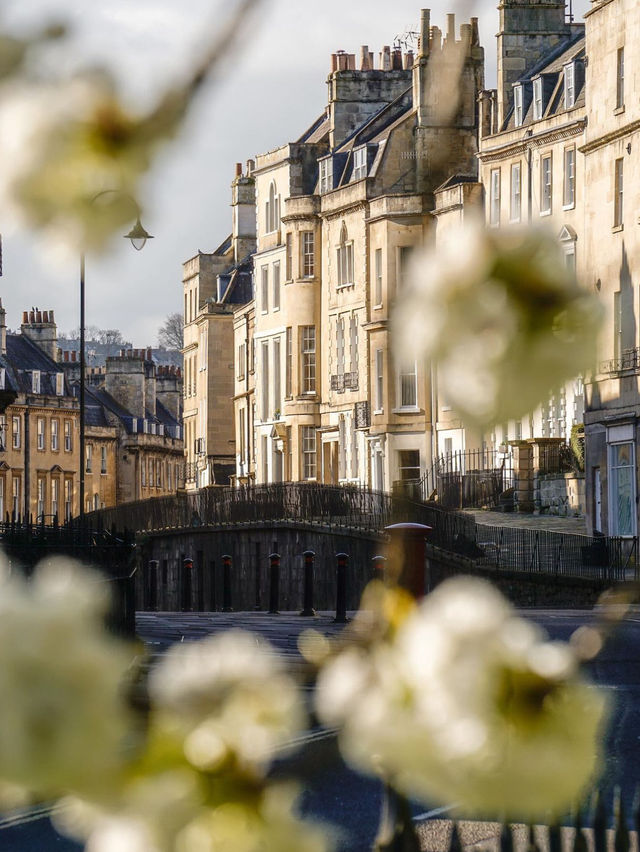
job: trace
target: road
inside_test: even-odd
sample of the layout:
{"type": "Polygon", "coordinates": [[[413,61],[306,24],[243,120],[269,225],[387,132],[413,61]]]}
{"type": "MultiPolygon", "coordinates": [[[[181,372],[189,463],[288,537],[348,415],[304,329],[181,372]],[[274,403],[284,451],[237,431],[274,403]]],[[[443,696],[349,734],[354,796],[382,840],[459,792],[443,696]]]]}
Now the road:
{"type": "MultiPolygon", "coordinates": [[[[276,764],[273,774],[284,775],[292,768],[304,774],[307,786],[301,801],[303,813],[335,828],[336,848],[344,852],[369,852],[377,827],[381,798],[380,786],[376,781],[357,775],[344,766],[337,749],[335,737],[316,731],[296,756],[276,764]]],[[[609,798],[615,785],[621,785],[629,808],[638,778],[637,768],[640,756],[640,610],[629,617],[592,666],[591,675],[594,681],[608,689],[614,699],[614,709],[606,737],[607,755],[602,784],[609,798]]],[[[212,614],[143,614],[138,617],[138,631],[152,652],[160,653],[175,641],[195,639],[230,626],[242,626],[265,634],[284,655],[295,659],[297,634],[312,621],[287,614],[270,617],[260,613],[212,614]]],[[[0,822],[0,852],[79,852],[81,847],[55,834],[45,808],[7,817],[0,822]]],[[[530,610],[523,613],[543,626],[553,638],[567,639],[577,627],[592,620],[591,611],[565,610],[530,610]]],[[[313,620],[316,627],[330,633],[341,628],[332,624],[330,616],[325,614],[313,620]]],[[[415,804],[415,814],[421,814],[428,810],[428,806],[415,804]]]]}

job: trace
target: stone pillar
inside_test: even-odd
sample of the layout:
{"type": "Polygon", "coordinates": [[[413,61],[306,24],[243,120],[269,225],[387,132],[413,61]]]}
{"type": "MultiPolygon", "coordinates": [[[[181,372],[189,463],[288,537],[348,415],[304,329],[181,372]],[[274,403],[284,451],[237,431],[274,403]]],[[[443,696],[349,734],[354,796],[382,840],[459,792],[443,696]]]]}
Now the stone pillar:
{"type": "Polygon", "coordinates": [[[515,502],[517,511],[531,513],[534,509],[534,489],[532,459],[532,447],[530,441],[509,441],[512,448],[513,456],[515,502]]]}

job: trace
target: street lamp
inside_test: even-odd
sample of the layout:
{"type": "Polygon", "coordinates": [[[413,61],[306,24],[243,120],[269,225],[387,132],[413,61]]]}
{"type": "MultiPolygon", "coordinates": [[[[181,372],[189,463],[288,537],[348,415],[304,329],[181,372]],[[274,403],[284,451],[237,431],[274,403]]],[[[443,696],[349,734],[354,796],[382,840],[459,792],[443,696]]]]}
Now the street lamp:
{"type": "MultiPolygon", "coordinates": [[[[86,374],[85,351],[85,255],[82,251],[80,258],[80,397],[80,492],[79,496],[80,506],[80,519],[84,519],[85,511],[85,383],[86,374]]],[[[140,251],[145,245],[148,240],[155,238],[143,228],[140,219],[140,209],[134,198],[118,190],[104,190],[92,198],[92,203],[107,193],[116,193],[130,200],[135,210],[136,216],[136,223],[128,234],[123,237],[129,239],[135,250],[140,251]]]]}

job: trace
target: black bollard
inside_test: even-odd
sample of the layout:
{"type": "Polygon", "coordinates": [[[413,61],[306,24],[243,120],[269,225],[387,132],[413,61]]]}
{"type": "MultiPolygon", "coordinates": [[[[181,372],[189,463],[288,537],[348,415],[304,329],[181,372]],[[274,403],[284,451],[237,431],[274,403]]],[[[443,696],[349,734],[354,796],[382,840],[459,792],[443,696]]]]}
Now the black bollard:
{"type": "Polygon", "coordinates": [[[314,575],[314,563],[315,555],[314,551],[308,550],[303,553],[304,563],[304,579],[303,602],[303,609],[299,615],[306,617],[316,616],[316,612],[313,607],[314,575]]]}
{"type": "Polygon", "coordinates": [[[347,623],[349,619],[347,618],[346,613],[347,585],[347,576],[348,554],[339,552],[336,556],[336,616],[333,623],[347,623]]]}
{"type": "Polygon", "coordinates": [[[278,605],[279,607],[279,591],[280,569],[280,555],[277,553],[271,553],[269,557],[270,563],[270,573],[269,604],[269,614],[279,614],[278,605]]]}
{"type": "Polygon", "coordinates": [[[388,570],[391,574],[391,580],[408,591],[417,601],[430,591],[430,580],[426,557],[426,538],[433,528],[417,523],[399,523],[384,527],[389,536],[389,563],[388,570]]]}
{"type": "Polygon", "coordinates": [[[232,559],[230,555],[222,555],[223,579],[223,605],[222,612],[233,612],[231,589],[231,569],[232,559]]]}
{"type": "Polygon", "coordinates": [[[184,556],[182,563],[180,611],[185,612],[189,612],[192,608],[191,600],[192,580],[193,562],[190,556],[184,556]]]}
{"type": "Polygon", "coordinates": [[[384,583],[385,579],[385,569],[386,557],[380,555],[372,557],[372,579],[377,580],[384,583]]]}
{"type": "Polygon", "coordinates": [[[155,611],[157,607],[158,568],[159,564],[159,560],[149,560],[144,592],[145,602],[145,609],[148,611],[155,611]]]}

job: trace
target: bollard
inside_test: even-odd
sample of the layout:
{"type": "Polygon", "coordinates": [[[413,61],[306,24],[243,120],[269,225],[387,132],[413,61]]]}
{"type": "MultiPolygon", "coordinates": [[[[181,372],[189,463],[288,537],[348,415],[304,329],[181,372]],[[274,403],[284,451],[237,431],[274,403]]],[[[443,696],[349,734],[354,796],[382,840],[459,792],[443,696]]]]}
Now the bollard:
{"type": "Polygon", "coordinates": [[[385,583],[385,564],[387,560],[385,556],[379,555],[372,557],[372,579],[385,583]]]}
{"type": "Polygon", "coordinates": [[[279,614],[278,605],[279,607],[279,591],[280,569],[280,555],[277,553],[271,553],[269,557],[270,563],[270,577],[269,600],[269,614],[279,614]]]}
{"type": "Polygon", "coordinates": [[[400,523],[385,527],[385,531],[389,534],[389,563],[387,574],[391,580],[411,593],[416,600],[422,598],[430,589],[430,579],[427,575],[426,552],[426,539],[432,528],[425,525],[414,523],[400,523]]]}
{"type": "Polygon", "coordinates": [[[314,551],[308,550],[303,553],[304,563],[304,577],[303,600],[303,609],[299,615],[306,617],[316,616],[316,612],[313,606],[314,568],[314,563],[315,555],[314,551]]]}
{"type": "Polygon", "coordinates": [[[222,612],[233,612],[231,589],[231,571],[232,557],[229,555],[222,555],[223,579],[223,592],[222,596],[223,600],[222,612]]]}
{"type": "Polygon", "coordinates": [[[185,556],[182,563],[181,588],[181,593],[180,610],[183,612],[187,612],[191,611],[191,600],[192,578],[193,562],[190,556],[185,556]]]}
{"type": "Polygon", "coordinates": [[[148,571],[144,590],[145,594],[145,609],[148,611],[157,611],[157,605],[158,570],[159,561],[151,559],[148,563],[148,571]]]}
{"type": "Polygon", "coordinates": [[[348,554],[344,553],[339,553],[335,555],[337,560],[336,569],[336,616],[333,623],[347,623],[349,619],[347,618],[346,613],[347,585],[347,576],[348,554]]]}

